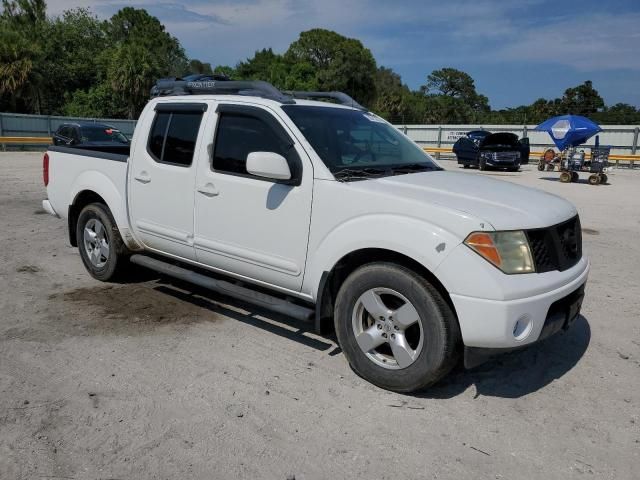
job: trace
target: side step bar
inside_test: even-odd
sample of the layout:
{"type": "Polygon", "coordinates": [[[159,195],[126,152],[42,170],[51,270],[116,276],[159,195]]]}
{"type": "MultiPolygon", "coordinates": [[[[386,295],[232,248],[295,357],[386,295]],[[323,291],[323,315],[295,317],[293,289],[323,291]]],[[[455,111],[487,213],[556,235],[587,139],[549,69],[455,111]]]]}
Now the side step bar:
{"type": "Polygon", "coordinates": [[[199,286],[236,299],[303,321],[311,321],[315,313],[313,309],[298,305],[280,298],[252,290],[223,280],[219,280],[160,260],[139,254],[135,254],[130,257],[131,262],[149,269],[199,286]]]}

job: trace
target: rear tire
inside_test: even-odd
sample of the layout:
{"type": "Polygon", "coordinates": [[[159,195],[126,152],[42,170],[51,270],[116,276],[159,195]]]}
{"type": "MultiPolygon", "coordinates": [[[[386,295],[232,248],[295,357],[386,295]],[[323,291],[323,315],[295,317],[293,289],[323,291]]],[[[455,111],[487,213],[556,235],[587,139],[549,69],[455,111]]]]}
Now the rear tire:
{"type": "Polygon", "coordinates": [[[435,383],[447,374],[457,362],[461,341],[460,331],[455,314],[439,292],[425,279],[411,270],[396,264],[379,262],[366,265],[356,270],[345,280],[338,293],[335,305],[334,319],[338,341],[352,369],[362,378],[384,389],[405,393],[423,389],[435,383]]]}
{"type": "Polygon", "coordinates": [[[538,163],[538,167],[537,165],[538,171],[544,171],[545,169],[545,165],[542,163],[538,163]]]}
{"type": "Polygon", "coordinates": [[[463,164],[463,169],[469,169],[470,167],[470,165],[468,164],[463,164]]]}
{"type": "Polygon", "coordinates": [[[482,158],[480,158],[479,163],[479,170],[481,171],[485,171],[487,167],[486,164],[486,160],[482,158]]]}
{"type": "Polygon", "coordinates": [[[601,177],[601,184],[607,184],[608,182],[608,176],[606,174],[602,174],[601,177]]]}
{"type": "Polygon", "coordinates": [[[590,185],[599,185],[601,182],[600,176],[596,174],[592,174],[591,176],[590,174],[588,181],[590,185]]]}
{"type": "Polygon", "coordinates": [[[80,255],[87,270],[95,279],[102,281],[108,281],[116,279],[124,273],[130,265],[128,260],[129,252],[124,244],[112,215],[107,207],[100,203],[93,203],[84,207],[80,213],[76,227],[76,236],[80,255]]]}

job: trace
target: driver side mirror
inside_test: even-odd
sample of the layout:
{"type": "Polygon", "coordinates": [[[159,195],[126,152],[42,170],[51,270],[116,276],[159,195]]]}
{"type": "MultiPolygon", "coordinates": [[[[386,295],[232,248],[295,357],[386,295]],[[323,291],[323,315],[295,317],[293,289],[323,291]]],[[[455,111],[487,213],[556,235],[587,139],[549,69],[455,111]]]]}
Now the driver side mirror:
{"type": "Polygon", "coordinates": [[[249,174],[265,178],[275,180],[291,180],[292,175],[287,161],[283,156],[273,152],[252,152],[247,156],[246,169],[249,174]]]}

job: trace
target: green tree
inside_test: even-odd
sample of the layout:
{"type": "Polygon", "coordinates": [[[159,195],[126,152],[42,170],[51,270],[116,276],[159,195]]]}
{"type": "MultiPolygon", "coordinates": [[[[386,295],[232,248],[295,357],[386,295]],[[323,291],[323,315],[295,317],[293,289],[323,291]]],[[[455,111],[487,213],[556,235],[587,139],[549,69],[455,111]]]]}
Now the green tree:
{"type": "Polygon", "coordinates": [[[127,118],[132,119],[137,118],[148,99],[151,88],[155,82],[155,74],[159,69],[156,57],[147,49],[141,45],[133,44],[123,44],[113,54],[107,75],[108,82],[116,96],[123,100],[122,107],[127,118]]]}
{"type": "Polygon", "coordinates": [[[157,18],[150,15],[146,10],[129,7],[125,7],[112,16],[106,27],[109,41],[115,44],[144,50],[151,56],[155,57],[153,76],[159,77],[170,76],[179,76],[187,70],[187,59],[185,53],[178,40],[167,32],[164,26],[157,18]]]}
{"type": "Polygon", "coordinates": [[[375,99],[375,85],[376,63],[369,49],[365,48],[359,40],[345,37],[335,32],[322,29],[313,29],[301,33],[298,39],[291,44],[285,55],[285,59],[291,63],[308,63],[315,71],[315,83],[318,89],[326,91],[337,90],[346,92],[363,104],[370,104],[375,99]]]}
{"type": "Polygon", "coordinates": [[[114,91],[107,82],[101,82],[85,91],[80,89],[70,94],[65,95],[65,102],[62,113],[69,116],[84,117],[117,117],[126,115],[120,111],[125,109],[114,97],[114,91]]]}
{"type": "Polygon", "coordinates": [[[428,75],[426,84],[421,87],[421,91],[432,94],[437,94],[459,99],[466,103],[472,109],[479,112],[486,112],[490,111],[487,97],[477,92],[473,78],[467,73],[450,67],[446,67],[439,70],[435,70],[428,75]]]}
{"type": "Polygon", "coordinates": [[[186,70],[183,74],[214,74],[210,63],[204,63],[199,60],[195,59],[190,59],[186,70]]]}
{"type": "Polygon", "coordinates": [[[43,44],[44,54],[43,64],[48,76],[45,81],[46,97],[43,101],[44,110],[49,113],[60,114],[64,109],[64,103],[69,94],[78,90],[86,91],[103,79],[104,75],[104,68],[101,64],[104,60],[107,41],[102,22],[85,9],[76,9],[66,11],[60,16],[48,22],[45,30],[48,41],[43,44]]]}
{"type": "Polygon", "coordinates": [[[401,77],[391,69],[383,67],[377,69],[374,81],[376,96],[371,105],[372,110],[384,118],[392,122],[407,123],[414,121],[410,105],[415,99],[411,99],[411,93],[408,87],[402,83],[401,77]]]}
{"type": "Polygon", "coordinates": [[[46,13],[46,3],[42,0],[2,0],[2,11],[0,18],[0,95],[3,103],[7,103],[20,111],[24,108],[37,113],[41,112],[44,93],[44,85],[46,76],[43,52],[44,35],[47,22],[46,13]]]}
{"type": "Polygon", "coordinates": [[[565,113],[588,116],[597,112],[605,106],[604,100],[594,88],[592,82],[588,80],[582,84],[566,90],[562,99],[562,107],[565,113]]]}

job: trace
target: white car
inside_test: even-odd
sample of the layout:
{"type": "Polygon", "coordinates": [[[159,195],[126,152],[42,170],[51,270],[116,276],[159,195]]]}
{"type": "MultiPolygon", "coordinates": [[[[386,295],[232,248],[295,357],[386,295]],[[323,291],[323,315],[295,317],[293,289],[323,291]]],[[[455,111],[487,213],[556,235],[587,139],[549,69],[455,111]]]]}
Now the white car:
{"type": "Polygon", "coordinates": [[[90,275],[104,282],[125,273],[132,262],[271,310],[314,322],[319,332],[333,324],[342,350],[355,373],[380,387],[404,393],[424,388],[444,377],[464,353],[467,367],[477,363],[487,354],[531,344],[571,324],[579,313],[590,264],[582,254],[580,222],[575,206],[557,196],[489,178],[446,171],[404,134],[342,93],[303,92],[284,94],[265,82],[163,82],[140,116],[128,156],[51,146],[43,160],[48,197],[42,204],[49,213],[68,220],[70,243],[77,247],[90,275]],[[311,99],[329,96],[339,104],[311,99]]]}

